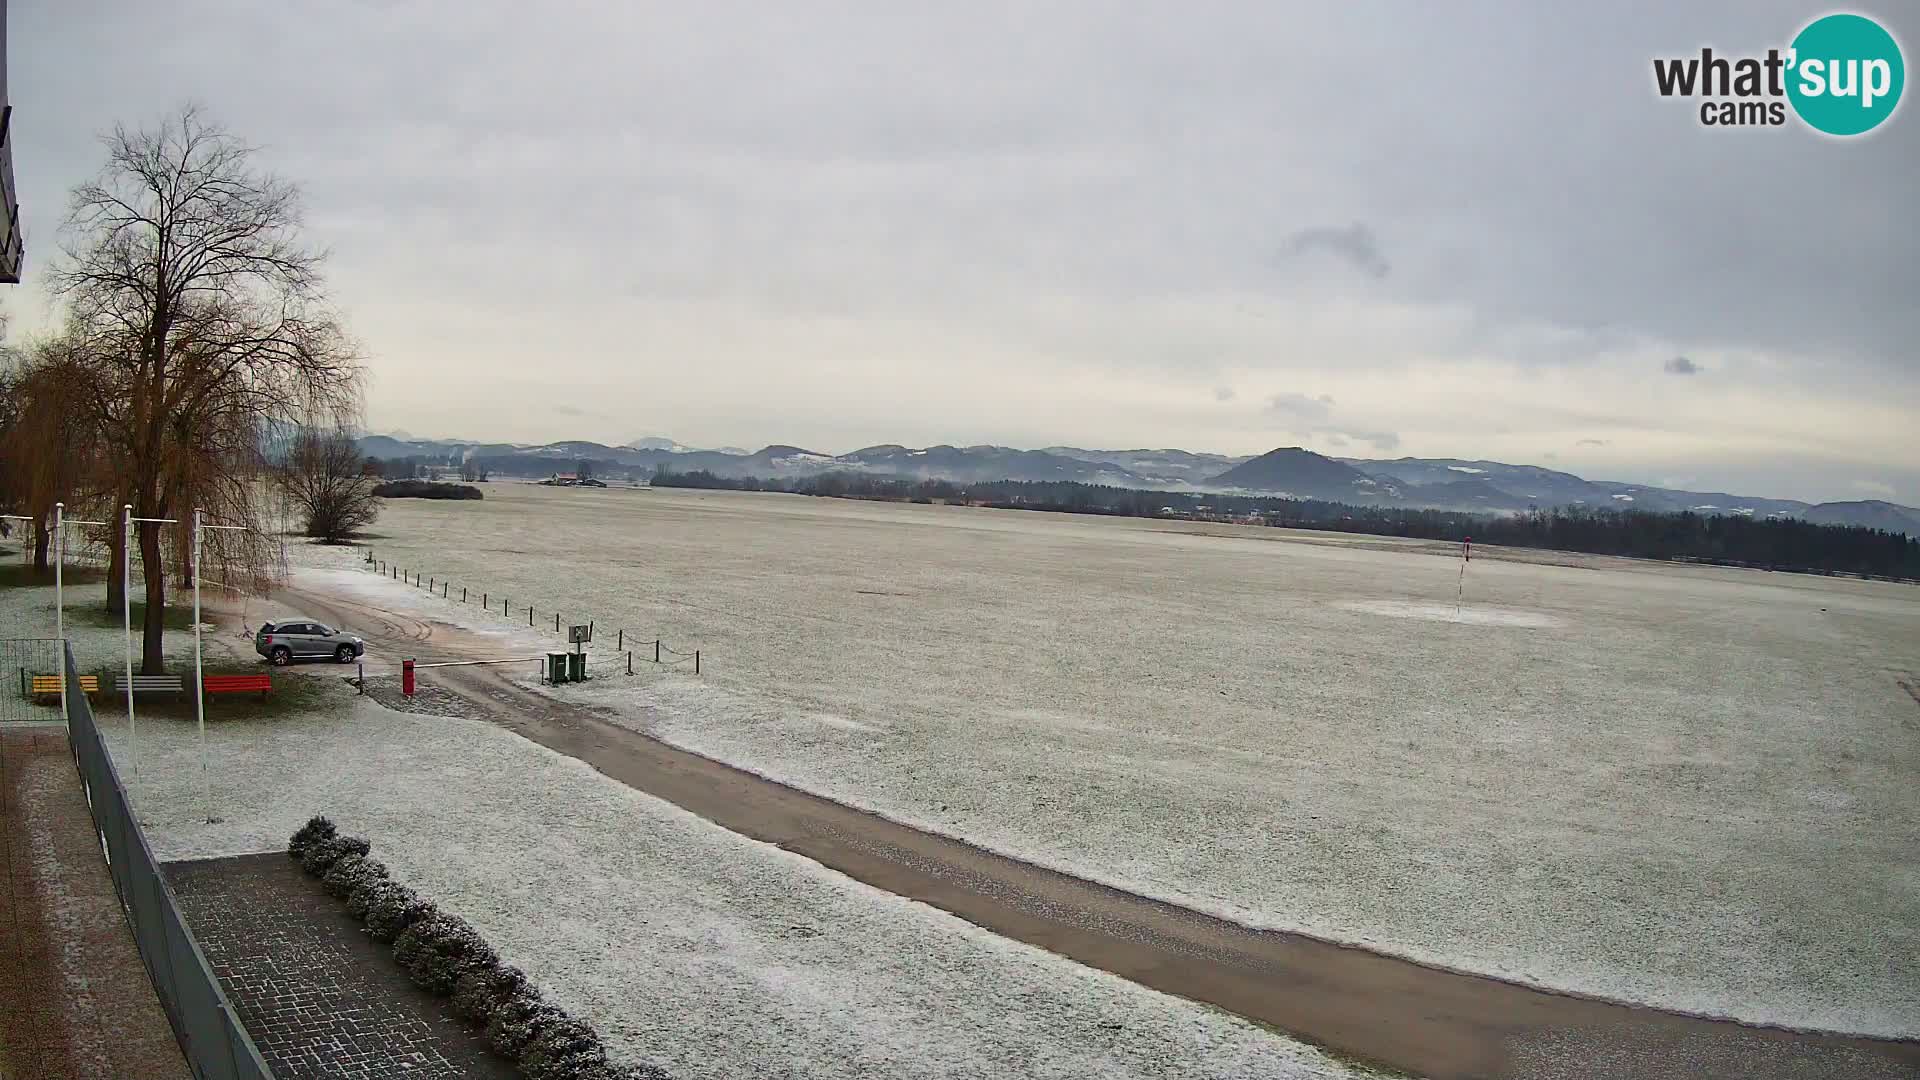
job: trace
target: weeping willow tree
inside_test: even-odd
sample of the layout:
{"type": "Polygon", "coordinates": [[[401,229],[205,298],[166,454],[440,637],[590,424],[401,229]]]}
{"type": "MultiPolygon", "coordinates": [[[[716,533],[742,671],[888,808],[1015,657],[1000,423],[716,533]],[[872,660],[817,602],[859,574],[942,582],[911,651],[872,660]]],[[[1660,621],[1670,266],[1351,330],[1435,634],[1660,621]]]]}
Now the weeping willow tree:
{"type": "MultiPolygon", "coordinates": [[[[141,524],[136,533],[145,591],[142,671],[163,671],[162,635],[168,570],[189,570],[186,539],[196,507],[218,524],[246,526],[258,532],[211,532],[202,537],[205,572],[232,586],[260,587],[273,570],[262,484],[264,434],[273,426],[319,415],[347,422],[358,412],[361,368],[323,292],[323,253],[303,242],[299,188],[257,167],[253,148],[188,106],[148,130],[117,128],[104,140],[108,158],[98,176],[74,189],[63,231],[63,254],[49,278],[68,306],[68,332],[89,363],[89,403],[115,483],[110,504],[130,504],[138,518],[175,519],[176,525],[141,524]]],[[[109,590],[118,589],[122,551],[115,531],[109,590]]]]}
{"type": "Polygon", "coordinates": [[[99,433],[85,404],[90,369],[83,354],[65,336],[38,341],[14,356],[6,377],[7,413],[0,421],[0,459],[5,461],[5,500],[31,521],[31,542],[35,571],[50,573],[54,509],[57,503],[66,503],[70,517],[95,505],[106,469],[99,447],[99,433]]]}

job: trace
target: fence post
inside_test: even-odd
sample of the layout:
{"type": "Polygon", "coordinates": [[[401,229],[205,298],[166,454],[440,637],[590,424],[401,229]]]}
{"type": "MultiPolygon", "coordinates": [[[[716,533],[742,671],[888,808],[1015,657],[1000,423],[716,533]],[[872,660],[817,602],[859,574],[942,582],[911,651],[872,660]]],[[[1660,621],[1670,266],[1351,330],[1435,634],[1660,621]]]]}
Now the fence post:
{"type": "Polygon", "coordinates": [[[633,673],[632,658],[631,651],[626,652],[627,666],[627,673],[630,677],[633,673]]]}
{"type": "Polygon", "coordinates": [[[449,594],[450,584],[442,581],[442,597],[447,598],[449,594]]]}
{"type": "Polygon", "coordinates": [[[695,663],[694,672],[696,675],[700,674],[701,666],[701,657],[700,650],[696,649],[694,652],[694,657],[695,663]]]}
{"type": "Polygon", "coordinates": [[[529,626],[534,626],[534,610],[530,605],[528,612],[529,626]]]}
{"type": "Polygon", "coordinates": [[[624,642],[623,644],[624,633],[624,629],[617,629],[617,643],[616,647],[618,651],[624,650],[624,642]]]}
{"type": "Polygon", "coordinates": [[[555,632],[557,633],[560,629],[560,615],[556,611],[554,618],[555,632]]]}
{"type": "Polygon", "coordinates": [[[462,600],[463,604],[468,603],[468,591],[466,587],[463,587],[463,595],[462,600]]]}
{"type": "Polygon", "coordinates": [[[658,665],[661,661],[661,648],[662,644],[660,640],[656,638],[654,661],[658,665]]]}

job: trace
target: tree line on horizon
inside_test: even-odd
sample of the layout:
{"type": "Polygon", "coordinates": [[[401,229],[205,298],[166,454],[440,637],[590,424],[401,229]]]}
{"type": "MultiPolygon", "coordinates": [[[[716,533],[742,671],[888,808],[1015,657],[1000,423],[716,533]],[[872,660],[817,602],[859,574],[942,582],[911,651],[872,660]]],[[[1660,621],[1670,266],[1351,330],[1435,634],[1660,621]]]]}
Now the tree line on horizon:
{"type": "Polygon", "coordinates": [[[837,472],[787,479],[734,478],[694,471],[656,473],[654,486],[776,492],[831,497],[967,504],[1001,508],[1115,516],[1250,520],[1270,526],[1459,542],[1467,540],[1497,545],[1666,560],[1706,562],[1780,570],[1920,579],[1920,538],[1861,526],[1821,524],[1797,519],[1605,508],[1558,507],[1505,515],[1409,508],[1358,506],[1323,500],[1248,495],[1187,493],[1113,487],[1069,481],[999,481],[968,483],[837,472]]]}

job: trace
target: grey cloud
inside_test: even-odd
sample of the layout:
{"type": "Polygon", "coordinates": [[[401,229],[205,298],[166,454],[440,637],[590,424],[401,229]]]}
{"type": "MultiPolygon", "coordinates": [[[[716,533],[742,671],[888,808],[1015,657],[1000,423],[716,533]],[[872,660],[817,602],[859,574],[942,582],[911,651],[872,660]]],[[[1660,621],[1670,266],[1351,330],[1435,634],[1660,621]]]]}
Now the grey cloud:
{"type": "Polygon", "coordinates": [[[1333,400],[1328,394],[1312,397],[1296,392],[1283,392],[1269,398],[1266,409],[1269,414],[1297,423],[1312,425],[1324,424],[1331,417],[1333,400]]]}
{"type": "Polygon", "coordinates": [[[1613,449],[1649,476],[1685,469],[1716,488],[1839,497],[1861,476],[1920,491],[1894,405],[1920,396],[1920,248],[1910,243],[1920,119],[1905,115],[1869,140],[1841,144],[1790,128],[1717,139],[1683,106],[1646,92],[1647,57],[1695,51],[1704,38],[1765,45],[1805,13],[1738,0],[1649,7],[1624,21],[1603,5],[1412,6],[1386,21],[1359,5],[1173,4],[946,5],[882,19],[856,5],[589,4],[527,21],[523,4],[480,0],[438,6],[189,4],[190,36],[173,4],[11,4],[11,85],[32,97],[12,123],[29,280],[8,297],[16,338],[52,327],[42,287],[69,187],[100,166],[98,132],[196,96],[306,190],[312,240],[333,250],[332,292],[370,361],[370,422],[511,440],[630,435],[630,421],[591,421],[535,405],[539,363],[555,354],[608,413],[684,416],[675,434],[706,443],[1058,443],[1062,398],[1083,393],[1084,441],[1253,452],[1278,423],[1357,441],[1356,431],[1432,456],[1499,457],[1493,425],[1525,414],[1536,445],[1571,447],[1582,430],[1636,431],[1613,449]],[[1667,356],[1706,356],[1729,379],[1745,353],[1749,403],[1707,416],[1621,399],[1601,367],[1620,356],[1648,378],[1667,356]],[[1270,385],[1336,388],[1342,403],[1321,418],[1263,409],[1270,385]],[[1758,465],[1746,446],[1810,447],[1790,417],[1812,400],[1845,452],[1788,449],[1758,465]],[[1248,387],[1248,404],[1217,408],[1201,394],[1225,383],[1248,387]],[[1556,124],[1543,124],[1525,85],[1553,85],[1556,124]],[[1529,380],[1544,365],[1565,371],[1564,390],[1529,380]],[[1473,388],[1449,384],[1460,360],[1479,367],[1473,388]],[[1315,101],[1276,126],[1273,102],[1315,101]],[[1341,41],[1342,49],[1299,51],[1298,40],[1341,41]],[[648,64],[630,62],[634,40],[650,42],[648,64]],[[1004,47],[1016,12],[1021,48],[1004,47]]]}
{"type": "Polygon", "coordinates": [[[1702,371],[1697,364],[1687,357],[1683,356],[1675,356],[1664,364],[1663,370],[1668,374],[1681,375],[1693,375],[1702,371]]]}
{"type": "Polygon", "coordinates": [[[1391,267],[1381,251],[1372,229],[1360,221],[1345,227],[1319,226],[1300,229],[1290,235],[1283,246],[1283,255],[1298,256],[1318,251],[1330,253],[1346,261],[1373,278],[1382,279],[1389,275],[1391,267]]]}
{"type": "Polygon", "coordinates": [[[1585,447],[1601,447],[1609,445],[1608,440],[1592,438],[1584,438],[1577,441],[1575,445],[1585,447]]]}
{"type": "Polygon", "coordinates": [[[1400,445],[1401,440],[1397,433],[1385,431],[1354,431],[1345,433],[1353,439],[1371,444],[1378,451],[1391,451],[1397,449],[1400,445]]]}
{"type": "Polygon", "coordinates": [[[1866,479],[1860,479],[1852,482],[1851,486],[1854,490],[1889,500],[1895,496],[1896,490],[1893,486],[1882,482],[1866,479]]]}
{"type": "Polygon", "coordinates": [[[1382,430],[1360,429],[1335,421],[1335,401],[1329,394],[1311,396],[1297,392],[1282,392],[1269,398],[1265,412],[1285,431],[1302,436],[1317,435],[1336,447],[1345,446],[1349,440],[1367,443],[1379,451],[1395,450],[1401,443],[1397,433],[1382,430]]]}
{"type": "Polygon", "coordinates": [[[1236,398],[1236,392],[1231,386],[1216,386],[1213,391],[1213,396],[1216,401],[1223,402],[1229,402],[1236,398]]]}

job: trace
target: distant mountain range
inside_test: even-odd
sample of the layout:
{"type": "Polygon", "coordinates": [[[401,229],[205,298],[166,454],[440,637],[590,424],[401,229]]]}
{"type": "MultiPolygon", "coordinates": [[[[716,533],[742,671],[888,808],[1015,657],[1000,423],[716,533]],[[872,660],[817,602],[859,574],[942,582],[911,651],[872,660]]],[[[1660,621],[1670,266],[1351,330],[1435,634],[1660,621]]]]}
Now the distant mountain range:
{"type": "Polygon", "coordinates": [[[448,465],[469,461],[500,475],[544,477],[586,460],[600,476],[650,477],[656,470],[712,472],[720,476],[774,478],[841,470],[963,482],[1000,480],[1061,481],[1161,490],[1250,492],[1369,505],[1496,513],[1522,512],[1532,507],[1603,507],[1764,517],[1794,517],[1821,523],[1859,525],[1920,536],[1920,509],[1876,500],[1817,503],[1594,480],[1539,467],[1481,460],[1331,458],[1295,446],[1249,458],[1168,449],[1092,450],[1062,446],[1025,450],[991,445],[910,447],[887,443],[836,455],[776,444],[751,453],[738,448],[699,449],[660,437],[644,437],[620,446],[574,440],[537,445],[415,439],[373,434],[359,440],[363,453],[380,458],[415,458],[448,465]]]}

